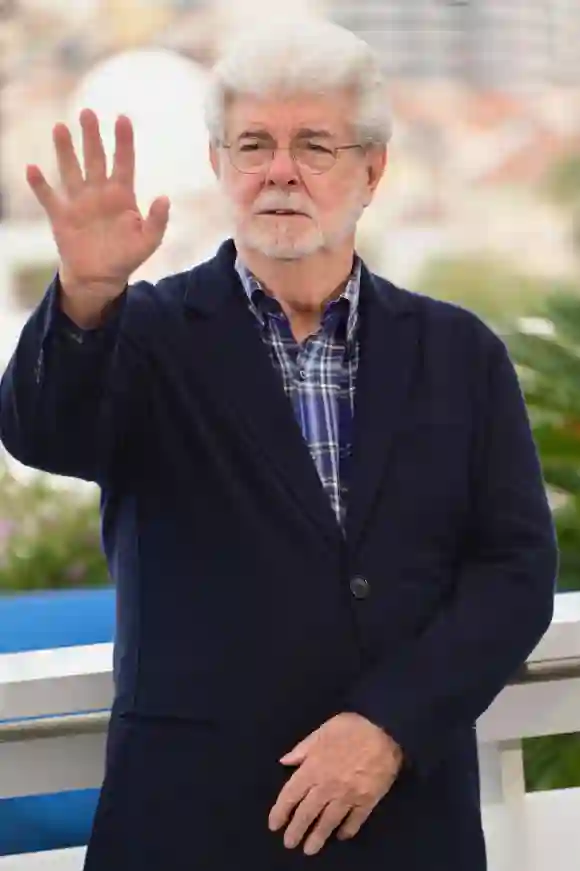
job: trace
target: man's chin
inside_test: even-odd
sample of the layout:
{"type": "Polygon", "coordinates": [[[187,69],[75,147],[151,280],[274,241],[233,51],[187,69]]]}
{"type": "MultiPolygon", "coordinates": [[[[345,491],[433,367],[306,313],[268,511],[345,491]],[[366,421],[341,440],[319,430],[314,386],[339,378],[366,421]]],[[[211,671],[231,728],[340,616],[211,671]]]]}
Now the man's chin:
{"type": "Polygon", "coordinates": [[[274,249],[265,249],[261,252],[271,259],[283,261],[295,261],[303,259],[315,253],[317,249],[310,249],[306,250],[302,249],[296,249],[276,248],[274,249]]]}
{"type": "Polygon", "coordinates": [[[323,247],[323,240],[315,240],[299,242],[275,241],[271,241],[264,239],[249,238],[245,239],[247,246],[269,258],[277,260],[288,261],[299,260],[311,256],[323,247]]]}

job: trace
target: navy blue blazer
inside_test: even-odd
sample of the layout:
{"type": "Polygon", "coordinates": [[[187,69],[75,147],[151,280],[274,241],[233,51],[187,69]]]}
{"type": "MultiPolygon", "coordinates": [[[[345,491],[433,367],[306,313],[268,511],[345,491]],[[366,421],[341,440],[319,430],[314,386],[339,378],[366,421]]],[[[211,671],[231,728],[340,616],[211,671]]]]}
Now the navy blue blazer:
{"type": "Polygon", "coordinates": [[[103,542],[118,600],[115,664],[116,691],[105,780],[86,862],[89,870],[208,869],[315,869],[483,871],[485,862],[479,806],[474,722],[519,668],[549,625],[552,613],[557,554],[551,517],[521,392],[504,344],[477,317],[457,307],[400,289],[364,269],[361,288],[361,356],[357,387],[350,497],[343,537],[234,270],[235,246],[228,240],[210,261],[155,284],[138,282],[124,293],[103,329],[81,333],[58,312],[58,279],[29,319],[0,385],[0,435],[8,451],[28,466],[97,482],[101,486],[103,542]],[[352,842],[331,841],[315,858],[284,849],[281,834],[267,831],[267,813],[290,772],[276,760],[326,719],[342,710],[356,710],[384,728],[404,749],[406,764],[397,782],[352,842]]]}

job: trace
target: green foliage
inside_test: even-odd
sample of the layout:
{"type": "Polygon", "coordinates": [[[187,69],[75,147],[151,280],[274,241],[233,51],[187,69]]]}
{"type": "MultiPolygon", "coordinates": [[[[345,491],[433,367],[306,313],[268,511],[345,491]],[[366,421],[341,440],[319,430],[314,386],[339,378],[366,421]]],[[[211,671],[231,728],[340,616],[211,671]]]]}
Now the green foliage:
{"type": "Polygon", "coordinates": [[[547,297],[544,309],[545,322],[551,328],[540,335],[527,332],[521,328],[513,330],[507,339],[511,354],[518,368],[524,393],[534,428],[534,434],[543,465],[545,479],[551,495],[555,520],[558,533],[561,558],[559,590],[580,590],[580,296],[568,294],[547,297]]]}
{"type": "Polygon", "coordinates": [[[27,312],[33,310],[39,303],[46,292],[46,289],[53,280],[58,268],[58,264],[45,263],[47,264],[29,264],[19,267],[16,271],[14,277],[14,293],[18,306],[27,312]]]}
{"type": "Polygon", "coordinates": [[[557,204],[567,208],[574,208],[580,204],[580,154],[572,153],[555,164],[550,170],[543,181],[542,186],[547,197],[557,204]]]}
{"type": "Polygon", "coordinates": [[[419,292],[463,306],[477,314],[485,321],[495,325],[500,329],[522,314],[533,315],[540,309],[546,293],[555,289],[555,282],[548,286],[545,280],[521,274],[510,263],[483,253],[476,255],[466,255],[458,258],[443,257],[430,261],[419,276],[416,287],[419,292]]]}
{"type": "Polygon", "coordinates": [[[580,785],[580,734],[565,734],[567,735],[548,736],[524,740],[524,759],[526,779],[526,787],[528,791],[575,788],[580,785]]]}
{"type": "Polygon", "coordinates": [[[105,561],[100,546],[100,526],[97,496],[93,490],[88,494],[68,490],[57,484],[49,476],[38,474],[25,482],[15,477],[3,465],[0,469],[0,593],[45,589],[99,587],[110,583],[105,561]]]}
{"type": "Polygon", "coordinates": [[[554,203],[568,212],[570,220],[570,241],[576,253],[580,256],[580,155],[575,151],[557,162],[546,175],[541,186],[546,197],[554,203]]]}

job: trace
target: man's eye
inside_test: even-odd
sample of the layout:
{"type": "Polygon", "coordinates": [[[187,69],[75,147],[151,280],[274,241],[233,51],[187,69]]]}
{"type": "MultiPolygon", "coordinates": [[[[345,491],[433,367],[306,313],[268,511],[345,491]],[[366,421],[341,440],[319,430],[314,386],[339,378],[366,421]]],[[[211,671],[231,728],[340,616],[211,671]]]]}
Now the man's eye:
{"type": "Polygon", "coordinates": [[[249,142],[247,143],[241,143],[238,147],[241,152],[254,152],[267,147],[262,143],[255,142],[251,143],[249,142]]]}
{"type": "Polygon", "coordinates": [[[321,154],[331,154],[332,151],[326,147],[314,142],[305,142],[305,147],[310,151],[321,154]]]}

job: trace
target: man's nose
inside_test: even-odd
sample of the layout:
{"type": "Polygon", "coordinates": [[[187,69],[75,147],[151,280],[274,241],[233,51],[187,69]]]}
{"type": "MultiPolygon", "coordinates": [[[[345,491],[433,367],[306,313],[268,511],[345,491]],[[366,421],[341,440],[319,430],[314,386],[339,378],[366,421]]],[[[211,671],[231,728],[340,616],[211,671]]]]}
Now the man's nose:
{"type": "Polygon", "coordinates": [[[296,164],[292,157],[291,152],[289,148],[277,148],[275,152],[267,172],[267,182],[271,184],[282,185],[294,185],[299,183],[300,178],[296,164]]]}

